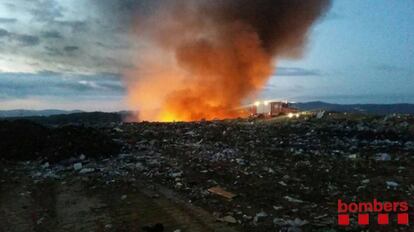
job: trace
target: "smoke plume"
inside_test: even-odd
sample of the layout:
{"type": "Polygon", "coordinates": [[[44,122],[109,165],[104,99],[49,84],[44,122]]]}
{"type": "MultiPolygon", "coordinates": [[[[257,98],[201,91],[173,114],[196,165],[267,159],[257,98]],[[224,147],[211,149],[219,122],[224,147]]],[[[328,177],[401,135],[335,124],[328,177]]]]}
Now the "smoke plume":
{"type": "Polygon", "coordinates": [[[151,13],[137,15],[133,31],[139,44],[139,50],[135,59],[136,69],[127,73],[128,99],[132,108],[139,110],[139,120],[172,121],[189,121],[205,119],[220,119],[240,116],[239,107],[246,101],[254,98],[266,83],[274,71],[277,58],[281,57],[296,58],[301,56],[310,27],[330,6],[330,0],[173,0],[169,1],[159,1],[151,7],[151,13]]]}

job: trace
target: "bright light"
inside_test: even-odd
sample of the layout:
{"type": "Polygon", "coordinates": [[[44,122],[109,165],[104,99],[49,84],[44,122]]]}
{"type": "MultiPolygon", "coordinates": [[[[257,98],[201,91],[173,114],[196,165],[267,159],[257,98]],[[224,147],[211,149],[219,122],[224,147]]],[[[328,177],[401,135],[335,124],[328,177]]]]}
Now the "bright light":
{"type": "Polygon", "coordinates": [[[254,103],[255,106],[259,106],[260,104],[260,102],[258,101],[254,103]]]}
{"type": "Polygon", "coordinates": [[[264,105],[267,106],[269,103],[269,101],[264,101],[264,105]]]}
{"type": "Polygon", "coordinates": [[[294,116],[294,114],[293,113],[289,113],[288,116],[289,118],[293,118],[294,116]]]}

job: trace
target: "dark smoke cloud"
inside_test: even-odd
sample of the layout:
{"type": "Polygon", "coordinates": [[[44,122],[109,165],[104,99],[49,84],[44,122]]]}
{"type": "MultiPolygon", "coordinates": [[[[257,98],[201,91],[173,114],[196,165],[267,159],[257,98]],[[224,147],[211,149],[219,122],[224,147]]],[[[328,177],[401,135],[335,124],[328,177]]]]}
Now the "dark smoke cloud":
{"type": "MultiPolygon", "coordinates": [[[[130,90],[133,99],[132,104],[145,109],[137,91],[159,88],[152,85],[151,81],[161,83],[163,78],[167,80],[176,82],[172,88],[163,87],[162,95],[151,98],[160,99],[161,115],[161,121],[164,114],[179,120],[191,120],[232,117],[229,113],[224,111],[240,106],[244,100],[255,95],[264,86],[274,70],[273,63],[279,57],[297,58],[302,54],[309,30],[318,18],[324,14],[331,4],[329,0],[203,0],[195,1],[171,0],[169,1],[156,1],[135,12],[133,20],[136,24],[135,31],[137,40],[146,45],[147,50],[139,51],[137,62],[138,70],[129,75],[129,81],[132,82],[130,90]],[[170,73],[174,78],[158,75],[153,73],[170,73]],[[153,57],[158,53],[158,60],[153,57]]],[[[144,97],[149,97],[147,92],[144,97]]]]}
{"type": "Polygon", "coordinates": [[[325,12],[330,5],[330,0],[262,0],[233,0],[227,1],[214,0],[210,1],[205,1],[206,5],[201,7],[199,13],[204,13],[205,18],[210,16],[218,24],[227,24],[230,22],[240,22],[249,26],[258,34],[264,48],[272,54],[297,54],[297,49],[300,49],[306,40],[306,36],[309,28],[315,21],[319,17],[325,12]]]}
{"type": "MultiPolygon", "coordinates": [[[[184,33],[205,32],[207,27],[213,27],[218,30],[223,27],[230,27],[236,23],[240,23],[257,33],[264,48],[271,53],[296,54],[296,49],[300,49],[306,40],[306,36],[311,25],[331,6],[331,0],[224,0],[170,0],[162,1],[156,0],[150,1],[146,0],[136,1],[130,0],[123,2],[119,2],[117,8],[124,9],[129,13],[123,15],[131,21],[131,17],[137,21],[139,25],[145,27],[148,22],[147,18],[152,14],[159,13],[159,23],[169,25],[168,16],[175,18],[176,30],[181,30],[185,26],[184,33]]],[[[179,31],[173,31],[167,26],[159,26],[166,33],[177,32],[179,31]]],[[[221,32],[224,38],[229,31],[224,29],[221,32]]],[[[169,35],[174,37],[174,33],[169,35]]]]}

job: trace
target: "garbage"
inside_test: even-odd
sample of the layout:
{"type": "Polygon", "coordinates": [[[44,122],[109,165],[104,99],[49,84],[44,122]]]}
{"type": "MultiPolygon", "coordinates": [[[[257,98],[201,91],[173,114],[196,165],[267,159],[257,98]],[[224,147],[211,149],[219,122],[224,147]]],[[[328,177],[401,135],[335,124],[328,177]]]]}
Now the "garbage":
{"type": "Polygon", "coordinates": [[[369,179],[365,179],[361,181],[362,184],[366,184],[370,183],[370,180],[369,179]]]}
{"type": "Polygon", "coordinates": [[[299,199],[294,198],[289,196],[286,196],[283,198],[290,202],[295,203],[303,203],[305,202],[299,199]]]}
{"type": "Polygon", "coordinates": [[[262,211],[258,213],[257,213],[254,218],[254,222],[256,223],[260,222],[266,218],[267,216],[268,218],[268,214],[266,212],[262,211]]]}
{"type": "Polygon", "coordinates": [[[299,219],[300,218],[296,218],[293,220],[287,220],[287,224],[289,224],[291,226],[296,227],[300,227],[309,223],[308,221],[299,219]]]}
{"type": "Polygon", "coordinates": [[[321,111],[317,113],[316,118],[318,119],[322,119],[325,115],[325,111],[321,111]]]}
{"type": "Polygon", "coordinates": [[[237,223],[237,220],[232,216],[228,215],[224,217],[219,219],[221,221],[228,223],[233,224],[237,223]]]}
{"type": "Polygon", "coordinates": [[[237,196],[235,195],[237,194],[234,194],[230,192],[225,191],[225,190],[220,187],[216,186],[216,187],[209,188],[208,191],[209,192],[223,197],[231,200],[232,199],[237,196]]]}
{"type": "Polygon", "coordinates": [[[95,169],[93,168],[84,168],[80,170],[79,173],[81,174],[85,174],[90,173],[95,171],[95,169]]]}
{"type": "Polygon", "coordinates": [[[82,163],[75,163],[73,166],[74,170],[77,171],[82,169],[82,163]]]}
{"type": "Polygon", "coordinates": [[[388,189],[392,189],[396,190],[398,188],[399,184],[397,182],[393,181],[386,181],[386,184],[388,189]]]}
{"type": "MultiPolygon", "coordinates": [[[[114,155],[102,157],[90,155],[82,151],[73,152],[69,155],[61,156],[54,162],[48,159],[49,155],[38,154],[39,159],[33,159],[29,162],[19,163],[19,170],[25,170],[29,179],[36,183],[48,180],[57,181],[59,186],[69,186],[74,180],[86,182],[85,186],[113,186],[117,184],[125,184],[127,189],[142,182],[151,189],[150,198],[155,200],[163,197],[154,185],[160,185],[173,191],[186,201],[210,212],[217,212],[216,219],[226,219],[229,224],[239,224],[246,231],[329,231],[331,225],[336,225],[337,216],[336,203],[338,199],[353,201],[371,196],[391,202],[390,194],[397,199],[406,199],[413,205],[414,177],[410,171],[413,167],[413,152],[414,131],[399,125],[405,121],[412,125],[414,117],[410,116],[391,117],[384,121],[382,117],[365,115],[356,117],[351,114],[325,113],[321,120],[314,117],[304,116],[294,120],[286,120],[282,117],[276,120],[246,120],[210,121],[183,123],[128,123],[111,125],[98,129],[121,145],[121,150],[114,155]]],[[[8,167],[0,170],[0,184],[4,178],[2,174],[13,175],[13,170],[8,167]]],[[[115,196],[124,199],[123,203],[128,204],[127,196],[118,192],[115,196]]]]}
{"type": "Polygon", "coordinates": [[[380,161],[389,161],[391,160],[391,156],[387,153],[377,153],[375,159],[375,160],[380,161]]]}
{"type": "Polygon", "coordinates": [[[50,167],[49,162],[44,163],[41,167],[44,168],[44,169],[49,167],[49,165],[50,167]]]}

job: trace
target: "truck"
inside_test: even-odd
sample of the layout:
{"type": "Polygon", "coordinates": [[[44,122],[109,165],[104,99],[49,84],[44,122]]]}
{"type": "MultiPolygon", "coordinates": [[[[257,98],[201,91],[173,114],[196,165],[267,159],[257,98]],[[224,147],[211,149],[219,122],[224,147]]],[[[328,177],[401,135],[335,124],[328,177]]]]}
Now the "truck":
{"type": "Polygon", "coordinates": [[[266,101],[262,102],[257,102],[252,105],[249,106],[248,109],[249,112],[251,117],[275,117],[279,116],[286,115],[290,117],[298,116],[299,111],[295,108],[290,106],[291,105],[287,102],[277,101],[266,101]]]}

